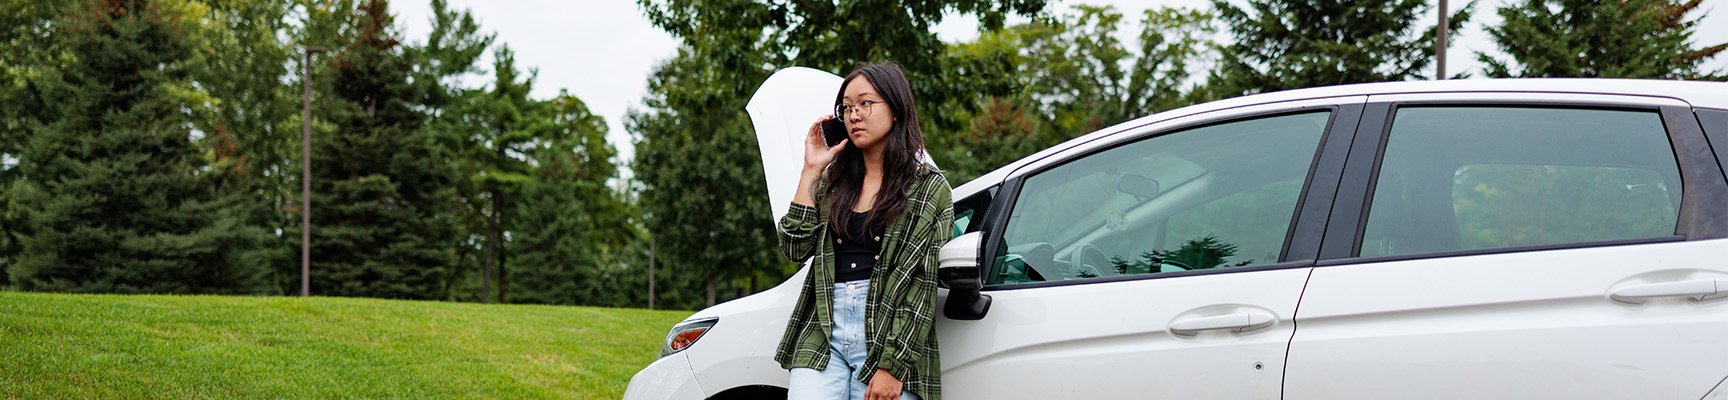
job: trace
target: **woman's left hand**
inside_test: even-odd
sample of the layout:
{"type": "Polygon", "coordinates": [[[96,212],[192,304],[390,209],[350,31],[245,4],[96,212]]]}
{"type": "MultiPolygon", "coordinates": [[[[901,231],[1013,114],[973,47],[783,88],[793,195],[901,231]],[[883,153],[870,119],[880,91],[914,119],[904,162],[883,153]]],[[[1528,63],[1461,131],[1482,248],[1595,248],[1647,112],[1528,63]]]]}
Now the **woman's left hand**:
{"type": "Polygon", "coordinates": [[[870,381],[866,394],[866,400],[895,400],[900,397],[902,389],[902,382],[883,369],[877,369],[870,381]]]}

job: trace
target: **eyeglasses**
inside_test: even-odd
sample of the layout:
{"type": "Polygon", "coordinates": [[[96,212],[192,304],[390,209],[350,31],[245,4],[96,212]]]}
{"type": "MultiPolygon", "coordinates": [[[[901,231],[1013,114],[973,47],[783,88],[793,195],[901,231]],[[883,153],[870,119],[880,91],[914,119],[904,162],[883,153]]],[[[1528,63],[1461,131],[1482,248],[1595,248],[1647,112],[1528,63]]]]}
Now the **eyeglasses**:
{"type": "Polygon", "coordinates": [[[858,103],[856,106],[843,104],[836,105],[834,111],[835,118],[844,120],[848,118],[849,114],[856,112],[859,118],[867,118],[871,116],[873,108],[871,106],[883,103],[876,101],[866,100],[858,103]]]}

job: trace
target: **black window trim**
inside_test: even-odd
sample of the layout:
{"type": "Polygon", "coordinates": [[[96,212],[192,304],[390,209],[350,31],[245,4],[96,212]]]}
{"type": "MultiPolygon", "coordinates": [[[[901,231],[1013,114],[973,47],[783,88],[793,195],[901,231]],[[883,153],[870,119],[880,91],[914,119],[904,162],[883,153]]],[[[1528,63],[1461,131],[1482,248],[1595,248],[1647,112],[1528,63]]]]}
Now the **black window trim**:
{"type": "Polygon", "coordinates": [[[1299,260],[1318,260],[1321,253],[1323,239],[1342,180],[1351,145],[1359,130],[1367,109],[1361,102],[1338,107],[1317,148],[1318,153],[1311,166],[1297,204],[1295,219],[1288,230],[1280,261],[1299,260]]]}
{"type": "Polygon", "coordinates": [[[990,278],[996,275],[999,265],[994,255],[1001,251],[1003,226],[1007,223],[1009,211],[1017,200],[1025,179],[1025,174],[1009,179],[999,186],[990,208],[986,210],[984,224],[982,228],[982,244],[978,257],[980,268],[979,278],[982,286],[981,290],[987,291],[992,289],[993,285],[989,284],[990,278]]]}
{"type": "Polygon", "coordinates": [[[983,231],[992,203],[997,192],[1002,185],[994,185],[971,195],[965,198],[954,201],[954,206],[959,207],[965,207],[973,212],[973,218],[966,227],[962,228],[962,234],[977,231],[983,231]],[[984,208],[984,213],[977,213],[978,208],[984,208]]]}
{"type": "MultiPolygon", "coordinates": [[[[982,291],[1006,290],[1103,283],[1309,267],[1314,265],[1320,243],[1309,240],[1296,240],[1297,232],[1311,232],[1316,236],[1325,229],[1330,204],[1339,184],[1329,172],[1322,176],[1326,180],[1316,180],[1317,174],[1340,169],[1346,158],[1340,151],[1347,149],[1363,111],[1362,102],[1301,107],[1235,115],[1225,118],[1182,124],[1155,131],[1134,134],[1118,142],[1069,156],[1064,160],[1019,173],[1002,184],[987,214],[979,257],[981,267],[982,291]],[[1328,109],[1329,116],[1297,201],[1278,262],[1251,266],[1049,281],[989,284],[989,280],[1000,266],[994,256],[1000,249],[1004,226],[1027,178],[1101,152],[1160,136],[1210,126],[1255,119],[1310,113],[1328,109]],[[1293,243],[1306,247],[1291,250],[1293,243]]],[[[1153,124],[1147,124],[1124,130],[1131,131],[1153,124]]]]}
{"type": "Polygon", "coordinates": [[[1686,237],[1678,235],[1596,241],[1562,243],[1461,250],[1368,257],[1347,258],[1318,261],[1315,265],[1319,267],[1430,259],[1470,256],[1578,249],[1678,242],[1687,241],[1686,237]]]}
{"type": "Polygon", "coordinates": [[[1328,218],[1316,259],[1321,261],[1355,255],[1357,250],[1355,243],[1360,241],[1360,227],[1366,215],[1366,198],[1378,173],[1378,154],[1383,151],[1384,134],[1390,126],[1391,104],[1383,102],[1368,102],[1364,108],[1340,172],[1340,179],[1329,215],[1334,217],[1328,218]]]}
{"type": "Polygon", "coordinates": [[[1724,174],[1728,176],[1728,110],[1700,108],[1695,110],[1695,116],[1705,134],[1706,139],[1714,151],[1718,163],[1718,167],[1724,174]]]}
{"type": "MultiPolygon", "coordinates": [[[[1724,180],[1728,182],[1728,110],[1700,108],[1694,110],[1694,119],[1704,134],[1705,139],[1712,150],[1716,162],[1717,172],[1723,176],[1724,180]]],[[[1699,217],[1718,223],[1728,223],[1728,207],[1704,209],[1699,217]]],[[[1725,204],[1722,199],[1715,199],[1716,204],[1725,204]]]]}
{"type": "Polygon", "coordinates": [[[1136,274],[1037,282],[1000,283],[983,286],[982,291],[1007,290],[1093,284],[1173,278],[1246,272],[1277,270],[1311,267],[1315,265],[1315,261],[1310,259],[1236,267],[1224,267],[1196,270],[1179,271],[1144,274],[1136,274]]]}
{"type": "Polygon", "coordinates": [[[1334,215],[1357,214],[1356,219],[1338,218],[1327,230],[1316,265],[1323,266],[1548,250],[1598,247],[1710,239],[1728,237],[1728,213],[1720,209],[1708,210],[1710,204],[1728,204],[1728,180],[1710,148],[1699,122],[1686,107],[1639,104],[1622,104],[1544,100],[1449,100],[1385,102],[1369,102],[1352,148],[1333,211],[1334,215]],[[1460,250],[1373,257],[1359,257],[1373,192],[1377,184],[1386,141],[1396,111],[1402,107],[1500,107],[1657,112],[1661,117],[1678,165],[1683,191],[1675,234],[1671,236],[1460,250]]]}
{"type": "Polygon", "coordinates": [[[1683,186],[1681,206],[1675,234],[1684,236],[1689,240],[1728,238],[1728,220],[1722,207],[1728,204],[1728,182],[1698,119],[1688,107],[1664,106],[1659,108],[1679,165],[1683,186]]]}

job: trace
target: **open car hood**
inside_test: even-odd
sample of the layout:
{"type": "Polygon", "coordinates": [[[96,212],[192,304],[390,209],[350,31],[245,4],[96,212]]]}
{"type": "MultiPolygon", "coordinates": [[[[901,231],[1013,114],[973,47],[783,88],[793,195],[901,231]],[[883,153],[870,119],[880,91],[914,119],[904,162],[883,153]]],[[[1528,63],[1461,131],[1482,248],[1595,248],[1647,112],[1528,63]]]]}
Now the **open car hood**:
{"type": "Polygon", "coordinates": [[[787,212],[795,192],[803,161],[804,140],[809,128],[821,116],[831,114],[834,95],[839,92],[843,78],[823,71],[805,67],[789,67],[776,72],[759,87],[745,107],[750,116],[757,136],[773,217],[776,222],[787,212]]]}
{"type": "MultiPolygon", "coordinates": [[[[810,127],[819,117],[833,113],[834,98],[844,81],[842,77],[820,70],[804,67],[789,67],[777,71],[761,84],[745,107],[751,118],[757,137],[774,220],[778,221],[787,211],[795,193],[802,165],[805,138],[810,127]]],[[[922,161],[936,165],[926,150],[922,155],[922,161]]]]}

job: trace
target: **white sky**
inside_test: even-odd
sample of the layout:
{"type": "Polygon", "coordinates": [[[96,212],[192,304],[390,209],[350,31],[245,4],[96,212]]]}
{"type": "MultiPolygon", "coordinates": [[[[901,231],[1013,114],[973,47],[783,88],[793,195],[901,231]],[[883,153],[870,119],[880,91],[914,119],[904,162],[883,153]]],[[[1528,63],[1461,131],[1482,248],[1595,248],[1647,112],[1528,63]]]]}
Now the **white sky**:
{"type": "MultiPolygon", "coordinates": [[[[635,0],[449,0],[451,9],[468,9],[478,19],[482,30],[496,33],[499,42],[508,44],[516,53],[518,69],[538,68],[539,76],[532,94],[535,98],[552,98],[562,87],[585,102],[592,112],[605,118],[610,128],[608,139],[619,150],[621,161],[628,162],[635,152],[623,123],[628,109],[641,108],[648,77],[656,63],[675,55],[678,40],[651,25],[635,0]]],[[[1453,45],[1448,52],[1448,74],[1479,69],[1474,51],[1495,52],[1495,48],[1482,31],[1483,26],[1500,22],[1494,9],[1512,0],[1481,0],[1474,19],[1462,32],[1454,33],[1453,45]]],[[[1126,17],[1118,38],[1133,49],[1141,10],[1163,6],[1202,8],[1210,6],[1206,0],[1052,0],[1048,9],[1066,13],[1073,4],[1112,5],[1126,17]]],[[[421,41],[430,30],[430,1],[399,0],[391,5],[409,41],[421,41]]],[[[1728,40],[1728,10],[1715,10],[1724,0],[1706,0],[1700,8],[1708,14],[1694,32],[1694,43],[1720,43],[1728,40]]],[[[949,41],[966,41],[977,37],[978,24],[975,18],[949,18],[935,28],[940,38],[949,41]]],[[[1728,57],[1718,57],[1707,65],[1713,69],[1728,66],[1728,57]]],[[[1468,0],[1448,0],[1450,7],[1461,7],[1468,0]]],[[[1433,25],[1435,18],[1431,12],[1420,25],[1433,25]]],[[[489,56],[481,62],[490,69],[489,56]]],[[[1024,19],[1010,19],[1011,24],[1024,19]]]]}

